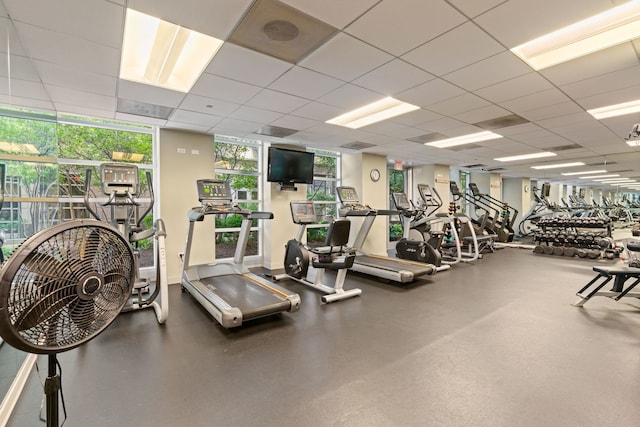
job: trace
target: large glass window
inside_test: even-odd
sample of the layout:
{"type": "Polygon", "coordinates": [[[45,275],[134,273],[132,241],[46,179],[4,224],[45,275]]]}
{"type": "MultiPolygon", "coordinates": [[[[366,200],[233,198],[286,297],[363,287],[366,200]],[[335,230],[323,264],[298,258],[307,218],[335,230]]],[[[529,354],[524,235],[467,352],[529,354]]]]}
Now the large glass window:
{"type": "MultiPolygon", "coordinates": [[[[241,207],[254,211],[262,209],[260,184],[261,166],[261,151],[262,147],[261,142],[221,136],[216,136],[214,149],[215,155],[215,177],[229,182],[233,194],[233,198],[241,207]]],[[[216,216],[216,258],[223,258],[233,257],[236,247],[242,221],[241,215],[229,214],[216,216]]],[[[259,221],[255,220],[252,225],[246,250],[245,255],[260,255],[260,231],[262,226],[259,221]]]]}
{"type": "Polygon", "coordinates": [[[340,175],[340,159],[339,154],[320,150],[311,150],[315,153],[314,168],[314,180],[313,184],[307,186],[307,200],[313,200],[315,210],[318,217],[318,223],[307,225],[307,241],[309,245],[315,246],[324,244],[329,223],[338,216],[338,202],[336,188],[339,184],[338,179],[340,175]]]}

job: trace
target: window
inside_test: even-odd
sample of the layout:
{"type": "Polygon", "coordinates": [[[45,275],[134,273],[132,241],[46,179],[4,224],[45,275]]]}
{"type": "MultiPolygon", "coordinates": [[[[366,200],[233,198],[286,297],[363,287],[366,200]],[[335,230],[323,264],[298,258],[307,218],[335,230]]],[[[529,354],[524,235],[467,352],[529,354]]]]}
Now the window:
{"type": "Polygon", "coordinates": [[[336,187],[339,185],[340,167],[340,155],[336,153],[318,150],[310,150],[315,153],[314,168],[314,180],[313,184],[307,186],[307,200],[313,200],[316,213],[318,216],[318,223],[307,226],[307,243],[313,246],[318,246],[324,244],[329,223],[338,216],[338,204],[336,187]]]}

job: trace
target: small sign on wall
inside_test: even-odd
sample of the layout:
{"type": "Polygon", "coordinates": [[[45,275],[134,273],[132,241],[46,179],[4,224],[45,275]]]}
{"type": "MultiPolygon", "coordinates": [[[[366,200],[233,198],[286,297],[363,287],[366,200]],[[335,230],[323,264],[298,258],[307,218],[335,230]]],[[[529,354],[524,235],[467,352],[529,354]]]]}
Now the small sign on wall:
{"type": "Polygon", "coordinates": [[[449,184],[450,182],[450,180],[446,178],[435,178],[435,183],[449,184]]]}

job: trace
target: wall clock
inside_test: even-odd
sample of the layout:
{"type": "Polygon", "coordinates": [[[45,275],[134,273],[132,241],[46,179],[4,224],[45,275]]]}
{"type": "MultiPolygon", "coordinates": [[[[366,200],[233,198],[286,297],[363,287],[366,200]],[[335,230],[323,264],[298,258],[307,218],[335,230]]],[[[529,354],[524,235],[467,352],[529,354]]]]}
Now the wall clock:
{"type": "Polygon", "coordinates": [[[370,179],[374,182],[376,182],[380,179],[381,175],[379,170],[375,168],[370,171],[370,179]]]}

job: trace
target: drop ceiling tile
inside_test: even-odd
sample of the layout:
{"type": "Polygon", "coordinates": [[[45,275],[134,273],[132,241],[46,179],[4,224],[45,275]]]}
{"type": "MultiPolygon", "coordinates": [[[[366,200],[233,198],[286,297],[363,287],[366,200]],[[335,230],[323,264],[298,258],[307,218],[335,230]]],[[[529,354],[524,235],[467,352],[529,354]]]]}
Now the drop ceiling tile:
{"type": "Polygon", "coordinates": [[[392,96],[397,93],[408,89],[434,79],[436,77],[400,59],[395,59],[375,69],[353,81],[352,83],[382,94],[392,96]]]}
{"type": "Polygon", "coordinates": [[[493,102],[500,103],[505,101],[540,92],[554,88],[549,82],[537,73],[532,72],[491,85],[474,91],[477,95],[487,99],[493,102]]]}
{"type": "Polygon", "coordinates": [[[453,83],[470,91],[474,91],[510,79],[529,73],[531,68],[510,52],[506,51],[446,75],[444,78],[453,83]]]}
{"type": "Polygon", "coordinates": [[[218,116],[200,113],[198,112],[184,110],[178,109],[173,112],[169,119],[169,122],[177,122],[187,124],[199,125],[204,128],[208,129],[220,122],[223,118],[218,116]]]}
{"type": "MultiPolygon", "coordinates": [[[[6,94],[4,90],[0,90],[0,105],[18,108],[23,108],[32,109],[36,111],[49,112],[49,111],[54,112],[55,108],[53,104],[49,101],[44,100],[40,99],[26,98],[6,94]]],[[[0,80],[0,87],[4,86],[1,78],[0,80]]]]}
{"type": "Polygon", "coordinates": [[[283,2],[299,10],[331,25],[337,28],[341,29],[356,19],[380,0],[351,0],[347,1],[341,0],[325,0],[321,1],[313,0],[280,0],[283,2]]]}
{"type": "Polygon", "coordinates": [[[78,91],[73,89],[59,87],[50,85],[47,89],[53,103],[57,106],[57,104],[74,105],[105,111],[115,111],[116,103],[116,98],[112,96],[107,96],[78,91]]]}
{"type": "Polygon", "coordinates": [[[573,98],[577,99],[586,98],[591,96],[618,90],[628,87],[636,86],[639,82],[638,76],[640,75],[640,66],[635,66],[626,69],[610,73],[560,86],[563,91],[573,98]]]}
{"type": "Polygon", "coordinates": [[[466,92],[464,90],[451,84],[441,79],[435,79],[418,86],[399,93],[396,98],[405,102],[424,107],[458,96],[462,95],[466,92]]]}
{"type": "Polygon", "coordinates": [[[284,73],[291,68],[291,64],[281,60],[229,43],[224,43],[219,51],[205,70],[205,72],[238,81],[258,86],[267,86],[284,73]]]}
{"type": "Polygon", "coordinates": [[[320,122],[292,115],[285,115],[269,123],[272,124],[270,125],[281,127],[293,129],[304,130],[316,126],[320,124],[320,122]]]}
{"type": "Polygon", "coordinates": [[[524,96],[501,103],[501,106],[518,114],[522,112],[531,110],[568,101],[570,99],[558,89],[550,89],[540,92],[539,92],[524,96]]]}
{"type": "Polygon", "coordinates": [[[240,104],[233,103],[212,98],[195,95],[187,94],[178,107],[181,109],[200,112],[205,114],[209,114],[221,116],[226,116],[230,114],[240,106],[240,104]]]}
{"type": "Polygon", "coordinates": [[[41,81],[40,75],[29,58],[15,55],[11,55],[8,59],[6,54],[2,56],[0,53],[0,76],[4,77],[8,77],[9,71],[12,77],[22,80],[37,82],[41,81]],[[9,70],[9,65],[10,63],[11,69],[9,70]]]}
{"type": "Polygon", "coordinates": [[[565,102],[523,112],[519,115],[531,121],[538,121],[559,116],[578,113],[584,110],[581,108],[572,101],[565,102]]]}
{"type": "Polygon", "coordinates": [[[412,49],[465,22],[466,18],[447,3],[421,0],[383,0],[344,30],[360,39],[396,56],[400,56],[412,49]]]}
{"type": "Polygon", "coordinates": [[[196,124],[179,122],[179,121],[170,120],[162,127],[169,129],[176,129],[189,131],[204,134],[208,133],[211,126],[205,126],[196,124]]]}
{"type": "Polygon", "coordinates": [[[8,50],[14,55],[24,57],[28,56],[21,42],[18,34],[15,29],[15,27],[7,17],[0,17],[0,50],[1,56],[6,56],[8,50]]]}
{"type": "Polygon", "coordinates": [[[234,117],[243,120],[259,122],[264,123],[269,123],[283,116],[283,113],[276,112],[244,105],[240,107],[234,111],[234,117]]]}
{"type": "Polygon", "coordinates": [[[218,99],[239,104],[243,104],[260,92],[261,88],[257,86],[239,82],[226,78],[206,73],[203,73],[190,92],[191,94],[218,99]]]}
{"type": "Polygon", "coordinates": [[[571,24],[603,11],[611,7],[611,2],[600,0],[567,0],[560,2],[553,0],[538,0],[534,2],[527,0],[507,0],[473,20],[495,37],[498,41],[511,48],[537,37],[571,24]]]}
{"type": "Polygon", "coordinates": [[[470,93],[465,93],[465,94],[451,98],[441,102],[429,105],[429,110],[447,116],[455,116],[458,114],[466,112],[491,105],[489,102],[477,96],[470,93]]]}
{"type": "Polygon", "coordinates": [[[295,66],[282,75],[275,81],[269,85],[269,88],[274,90],[304,98],[311,99],[315,99],[322,96],[343,85],[342,81],[308,69],[299,66],[295,66]]]}
{"type": "Polygon", "coordinates": [[[253,132],[258,129],[263,125],[258,122],[239,120],[229,118],[225,118],[219,122],[213,127],[236,131],[253,132]]]}
{"type": "Polygon", "coordinates": [[[445,33],[402,56],[403,59],[437,76],[442,76],[456,70],[475,63],[504,51],[506,49],[470,21],[445,33]]]}
{"type": "Polygon", "coordinates": [[[246,104],[250,106],[287,114],[288,114],[309,102],[308,100],[267,89],[260,92],[249,101],[246,104]]]}
{"type": "Polygon", "coordinates": [[[172,107],[177,107],[186,95],[184,93],[151,86],[124,80],[120,80],[118,86],[117,98],[135,100],[147,103],[172,107]]]}
{"type": "MultiPolygon", "coordinates": [[[[433,121],[415,125],[415,127],[431,132],[435,132],[448,134],[447,131],[454,129],[464,127],[469,125],[463,122],[447,117],[442,117],[444,118],[433,121]]],[[[475,131],[481,131],[479,128],[475,131]]]]}
{"type": "Polygon", "coordinates": [[[378,49],[344,33],[339,33],[324,44],[298,64],[304,67],[348,82],[364,74],[393,59],[390,55],[378,49]]]}
{"type": "Polygon", "coordinates": [[[129,0],[127,5],[131,8],[208,35],[226,40],[238,21],[249,7],[254,0],[208,0],[204,2],[200,0],[182,0],[178,2],[169,0],[129,0]]]}
{"type": "Polygon", "coordinates": [[[102,74],[115,77],[119,74],[120,53],[118,49],[101,45],[82,39],[50,31],[29,25],[17,23],[16,27],[22,41],[28,48],[32,60],[40,60],[53,63],[62,64],[67,67],[97,74],[102,74]]]}
{"type": "Polygon", "coordinates": [[[392,121],[411,126],[419,125],[420,124],[437,120],[443,118],[443,116],[434,112],[427,110],[423,109],[419,109],[390,119],[392,121]]]}
{"type": "Polygon", "coordinates": [[[52,63],[40,61],[33,61],[34,64],[37,69],[43,84],[65,87],[74,87],[79,90],[99,94],[111,96],[115,93],[116,89],[117,78],[113,77],[85,72],[79,70],[66,68],[52,63]]]}
{"type": "Polygon", "coordinates": [[[449,0],[449,2],[461,12],[468,17],[471,18],[475,17],[487,11],[500,4],[505,2],[505,0],[449,0]]]}
{"type": "Polygon", "coordinates": [[[338,107],[317,102],[309,102],[309,103],[291,112],[292,115],[301,117],[321,122],[325,122],[325,121],[342,114],[343,110],[338,107]]]}
{"type": "Polygon", "coordinates": [[[393,137],[402,139],[402,140],[420,135],[424,133],[423,130],[393,122],[387,120],[386,121],[379,122],[360,129],[379,135],[383,135],[387,137],[393,137]]]}
{"type": "Polygon", "coordinates": [[[540,71],[540,74],[556,85],[564,85],[623,70],[633,67],[637,67],[640,64],[637,52],[631,43],[625,43],[620,45],[560,64],[540,71]]]}
{"type": "MultiPolygon", "coordinates": [[[[577,101],[584,109],[590,109],[602,107],[640,99],[640,85],[629,86],[619,90],[612,91],[578,99],[577,101]]],[[[640,83],[640,78],[638,82],[640,83]]]]}
{"type": "Polygon", "coordinates": [[[95,0],[85,0],[80,2],[69,0],[52,1],[24,0],[5,0],[4,3],[12,19],[18,22],[26,22],[32,25],[58,33],[69,35],[98,44],[118,49],[121,47],[125,8],[107,1],[95,0]]]}
{"type": "MultiPolygon", "coordinates": [[[[384,96],[360,87],[350,84],[346,84],[322,97],[317,100],[321,102],[350,110],[361,107],[370,103],[384,98],[384,96]]],[[[344,113],[346,111],[342,111],[340,114],[344,113]]]]}

